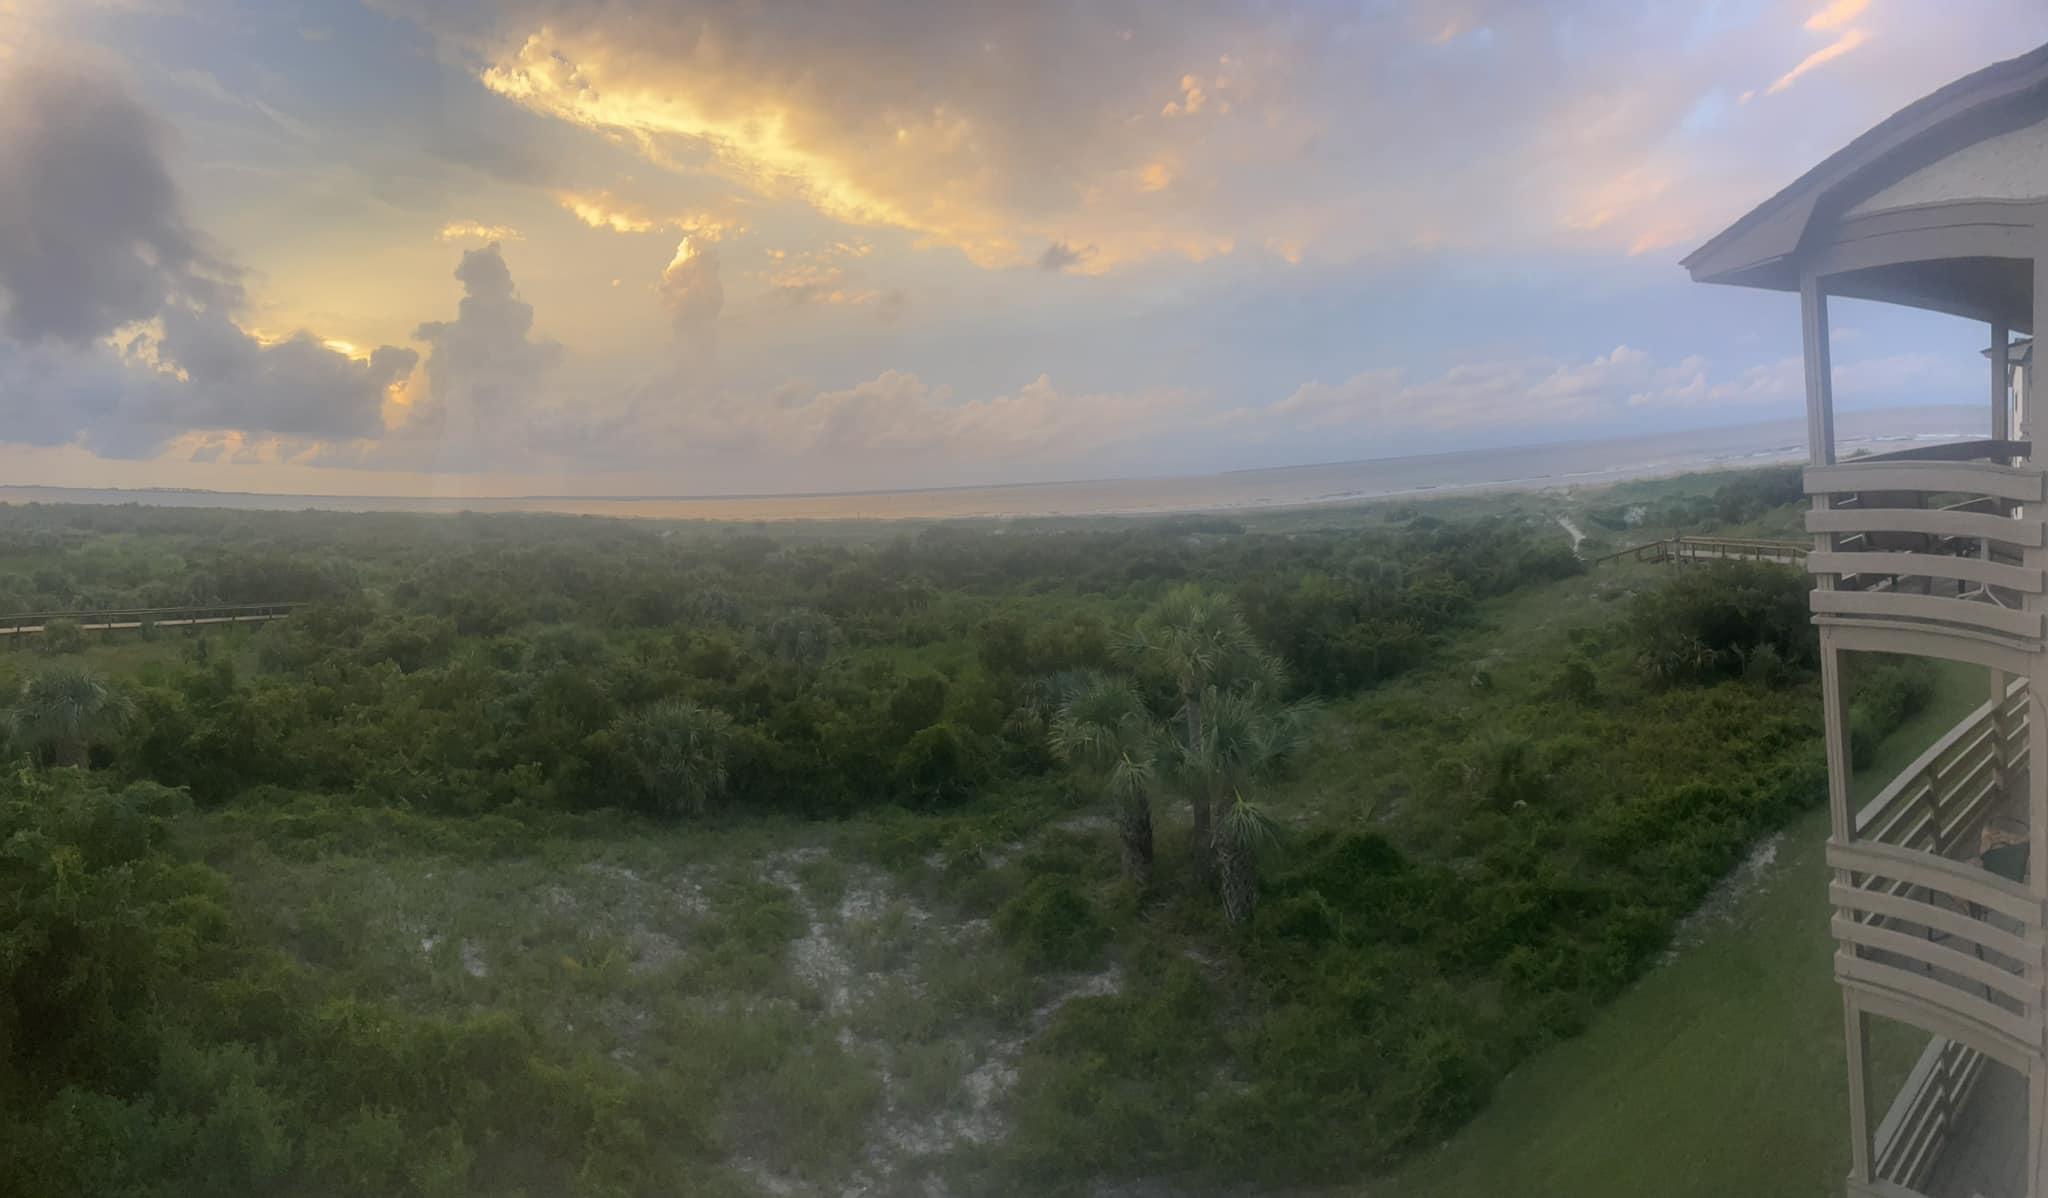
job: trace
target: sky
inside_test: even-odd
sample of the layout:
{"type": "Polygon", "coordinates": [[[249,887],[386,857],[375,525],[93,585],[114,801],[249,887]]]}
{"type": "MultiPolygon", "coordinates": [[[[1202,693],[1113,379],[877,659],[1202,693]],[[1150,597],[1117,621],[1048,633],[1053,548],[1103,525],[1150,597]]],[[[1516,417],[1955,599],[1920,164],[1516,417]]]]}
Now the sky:
{"type": "MultiPolygon", "coordinates": [[[[1677,260],[1818,160],[1935,86],[2048,39],[2048,7],[2031,0],[1257,0],[810,0],[0,0],[0,483],[374,494],[703,494],[880,489],[1190,473],[1570,440],[1796,416],[1802,408],[1796,299],[1690,283],[1677,260]]],[[[1838,403],[1845,408],[1976,401],[1985,329],[1948,318],[1843,301],[1835,308],[1838,403]]]]}

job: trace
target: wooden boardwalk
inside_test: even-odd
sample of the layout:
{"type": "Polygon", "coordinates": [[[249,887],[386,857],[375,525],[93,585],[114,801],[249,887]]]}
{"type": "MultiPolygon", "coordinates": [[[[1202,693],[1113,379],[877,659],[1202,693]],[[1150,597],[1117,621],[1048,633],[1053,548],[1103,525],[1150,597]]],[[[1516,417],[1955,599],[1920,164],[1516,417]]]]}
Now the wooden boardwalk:
{"type": "Polygon", "coordinates": [[[48,611],[0,615],[0,638],[18,638],[45,633],[53,622],[69,621],[85,632],[109,632],[150,629],[192,629],[222,625],[259,624],[288,617],[301,602],[264,603],[78,611],[48,611]]]}
{"type": "Polygon", "coordinates": [[[1640,544],[1592,559],[1591,565],[1628,561],[1661,563],[1724,560],[1770,561],[1791,564],[1803,563],[1811,548],[1810,542],[1753,538],[1678,536],[1640,544]]]}

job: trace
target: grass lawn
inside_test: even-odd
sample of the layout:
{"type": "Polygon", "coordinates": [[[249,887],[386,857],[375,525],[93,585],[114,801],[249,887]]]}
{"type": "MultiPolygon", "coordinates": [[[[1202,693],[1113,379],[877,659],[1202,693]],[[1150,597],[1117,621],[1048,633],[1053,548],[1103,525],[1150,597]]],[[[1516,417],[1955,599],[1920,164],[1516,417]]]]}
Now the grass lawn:
{"type": "MultiPolygon", "coordinates": [[[[1586,1034],[1539,1057],[1505,1081],[1484,1113],[1446,1143],[1367,1192],[1392,1196],[1517,1195],[1521,1198],[1662,1195],[1804,1196],[1836,1192],[1847,1172],[1849,1145],[1841,1002],[1832,974],[1824,852],[1830,817],[1820,806],[1786,828],[1772,858],[1759,852],[1751,885],[1676,955],[1604,1011],[1586,1034]]],[[[1984,670],[1942,663],[1935,700],[1893,736],[1855,783],[1858,796],[1868,797],[1986,695],[1984,670]]]]}

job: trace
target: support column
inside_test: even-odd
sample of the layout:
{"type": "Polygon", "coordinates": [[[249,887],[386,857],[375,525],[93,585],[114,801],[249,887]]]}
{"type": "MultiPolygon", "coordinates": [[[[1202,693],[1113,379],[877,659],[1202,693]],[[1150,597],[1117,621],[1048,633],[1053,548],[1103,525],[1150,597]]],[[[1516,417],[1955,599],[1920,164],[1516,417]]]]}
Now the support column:
{"type": "MultiPolygon", "coordinates": [[[[1850,754],[1848,701],[1842,675],[1842,653],[1834,644],[1833,630],[1824,626],[1820,631],[1820,650],[1825,748],[1827,765],[1832,839],[1846,845],[1853,838],[1853,814],[1851,807],[1850,784],[1852,771],[1850,754]]],[[[1844,871],[1836,880],[1848,882],[1844,871]]]]}
{"type": "MultiPolygon", "coordinates": [[[[1801,277],[1802,333],[1811,465],[1829,465],[1835,462],[1829,320],[1825,292],[1817,275],[1805,270],[1801,277]]],[[[1829,628],[1821,628],[1820,647],[1832,836],[1839,843],[1849,842],[1853,826],[1849,803],[1850,762],[1846,698],[1842,682],[1840,656],[1829,628]]],[[[1833,548],[1832,534],[1816,533],[1814,551],[1827,552],[1833,548]]],[[[1826,511],[1831,499],[1825,494],[1813,496],[1814,510],[1826,511]]],[[[1833,576],[1819,575],[1815,584],[1822,589],[1834,589],[1833,576]]]]}
{"type": "Polygon", "coordinates": [[[1846,1037],[1848,1088],[1852,1142],[1850,1182],[1867,1186],[1871,1181],[1872,1134],[1869,1117],[1865,1060],[1868,1044],[1866,1020],[1855,997],[1846,991],[1843,996],[1846,1037]]]}
{"type": "Polygon", "coordinates": [[[1835,463],[1835,448],[1830,336],[1826,293],[1817,275],[1803,271],[1801,281],[1802,335],[1805,371],[1810,459],[1813,465],[1829,465],[1835,463]]]}
{"type": "Polygon", "coordinates": [[[1991,365],[1991,437],[1995,440],[2010,440],[2010,381],[2008,351],[2010,330],[2003,322],[1993,323],[1990,359],[1991,365]]]}
{"type": "MultiPolygon", "coordinates": [[[[2026,932],[2036,997],[2029,1005],[2034,1019],[2048,1017],[2042,999],[2040,963],[2048,942],[2048,832],[2048,704],[2044,704],[2042,690],[2043,647],[2038,630],[2028,665],[2027,750],[2029,849],[2028,884],[2037,905],[2026,932]]],[[[2030,1198],[2048,1198],[2048,1058],[2037,1051],[2028,1069],[2027,1152],[2026,1195],[2030,1198]]],[[[2048,229],[2035,228],[2037,251],[2033,263],[2032,326],[2038,335],[2048,314],[2048,229]]],[[[2023,564],[2030,568],[2048,567],[2048,549],[2028,548],[2023,551],[2023,564]]],[[[2048,606],[2040,595],[2027,595],[2023,607],[2039,619],[2048,606]]]]}
{"type": "MultiPolygon", "coordinates": [[[[2010,329],[2004,322],[1993,322],[1991,326],[1990,360],[1991,438],[2000,441],[2011,440],[2011,402],[2009,354],[2010,329]]],[[[2008,794],[2009,780],[2005,755],[2006,733],[2004,718],[2004,701],[2011,677],[2004,672],[1993,668],[1989,673],[1991,699],[1994,703],[1993,726],[1998,750],[1994,757],[1996,782],[2000,795],[2008,794]]],[[[1992,556],[1991,541],[1980,542],[1980,556],[1988,561],[1992,556]]],[[[2011,458],[2001,455],[2000,460],[2009,462],[2011,458]]]]}

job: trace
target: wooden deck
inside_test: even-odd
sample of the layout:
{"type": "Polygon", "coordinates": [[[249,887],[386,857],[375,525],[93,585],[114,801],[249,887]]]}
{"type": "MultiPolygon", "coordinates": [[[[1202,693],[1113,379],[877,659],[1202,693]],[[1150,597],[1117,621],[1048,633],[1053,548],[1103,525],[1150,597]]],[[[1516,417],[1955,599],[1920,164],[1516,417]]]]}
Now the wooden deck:
{"type": "Polygon", "coordinates": [[[2027,1086],[2024,1078],[2014,1069],[1988,1062],[1924,1187],[1929,1198],[2023,1198],[2025,1191],[2027,1086]]]}
{"type": "Polygon", "coordinates": [[[0,638],[21,638],[45,633],[53,622],[70,621],[82,631],[111,633],[125,630],[162,629],[190,629],[222,625],[259,624],[288,617],[301,602],[168,607],[89,611],[50,611],[0,615],[0,638]]]}

